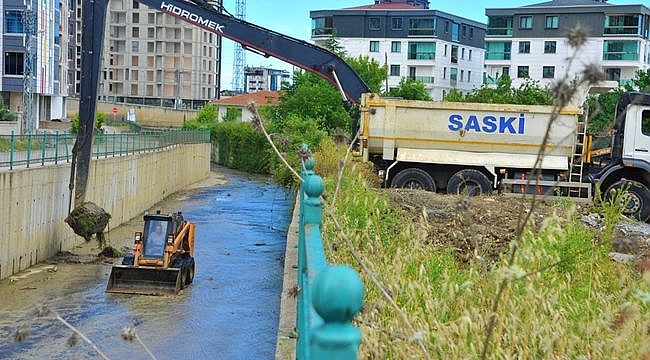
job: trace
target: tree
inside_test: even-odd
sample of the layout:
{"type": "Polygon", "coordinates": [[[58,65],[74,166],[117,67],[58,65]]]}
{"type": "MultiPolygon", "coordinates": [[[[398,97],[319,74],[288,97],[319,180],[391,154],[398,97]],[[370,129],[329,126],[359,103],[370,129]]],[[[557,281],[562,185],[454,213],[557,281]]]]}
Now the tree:
{"type": "Polygon", "coordinates": [[[503,75],[498,78],[495,87],[484,84],[480,87],[464,95],[456,90],[453,91],[446,95],[444,100],[458,102],[488,103],[503,104],[545,105],[550,105],[554,102],[552,96],[548,88],[540,85],[538,81],[527,79],[517,88],[512,88],[512,82],[509,76],[503,75]]]}
{"type": "Polygon", "coordinates": [[[280,103],[273,119],[279,121],[291,114],[296,115],[302,118],[310,118],[315,120],[318,124],[319,128],[331,132],[337,129],[350,129],[351,118],[343,106],[344,102],[339,91],[327,81],[311,73],[299,71],[294,73],[294,83],[288,87],[287,91],[280,96],[280,103]]]}
{"type": "Polygon", "coordinates": [[[368,56],[361,55],[356,58],[349,57],[344,60],[355,70],[364,81],[372,93],[380,93],[383,84],[387,77],[387,65],[381,66],[376,60],[371,58],[368,56]]]}
{"type": "Polygon", "coordinates": [[[16,113],[9,110],[5,107],[4,101],[2,97],[0,97],[0,121],[16,121],[17,117],[16,113]]]}
{"type": "Polygon", "coordinates": [[[431,97],[425,87],[423,82],[418,80],[406,77],[403,77],[400,82],[398,87],[390,90],[387,94],[389,96],[396,97],[400,97],[405,99],[414,100],[431,100],[431,97]]]}
{"type": "Polygon", "coordinates": [[[638,90],[642,92],[649,93],[650,91],[650,69],[648,69],[644,71],[642,70],[637,70],[635,74],[635,79],[633,79],[633,81],[638,90]]]}

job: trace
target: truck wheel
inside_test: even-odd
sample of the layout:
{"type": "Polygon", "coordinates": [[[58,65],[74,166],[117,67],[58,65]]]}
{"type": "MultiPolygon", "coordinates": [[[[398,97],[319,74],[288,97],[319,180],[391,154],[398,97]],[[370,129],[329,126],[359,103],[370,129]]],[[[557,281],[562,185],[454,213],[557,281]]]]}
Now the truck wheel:
{"type": "Polygon", "coordinates": [[[480,171],[472,169],[466,169],[459,171],[452,176],[448,182],[447,189],[447,194],[461,194],[470,196],[474,196],[484,194],[488,194],[492,192],[492,185],[488,177],[480,171]]]}
{"type": "Polygon", "coordinates": [[[624,181],[620,181],[615,183],[607,189],[605,196],[606,199],[610,199],[612,190],[618,190],[627,185],[627,193],[622,196],[620,202],[624,207],[622,211],[624,215],[633,217],[641,221],[647,222],[650,218],[650,190],[642,183],[635,181],[626,180],[624,181]]]}
{"type": "Polygon", "coordinates": [[[429,174],[423,170],[416,168],[406,168],[398,173],[391,181],[391,187],[396,188],[416,189],[420,189],[435,192],[436,188],[435,182],[429,174]]]}

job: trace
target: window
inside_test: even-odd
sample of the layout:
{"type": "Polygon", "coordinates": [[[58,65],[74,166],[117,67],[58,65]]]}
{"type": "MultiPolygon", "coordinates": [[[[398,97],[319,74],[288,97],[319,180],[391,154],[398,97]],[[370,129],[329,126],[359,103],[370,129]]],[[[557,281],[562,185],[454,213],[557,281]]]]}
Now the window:
{"type": "Polygon", "coordinates": [[[22,11],[16,10],[6,10],[4,13],[4,25],[5,33],[24,33],[22,11]]]}
{"type": "Polygon", "coordinates": [[[135,9],[139,9],[139,2],[135,0],[132,3],[132,8],[135,9]]]}
{"type": "Polygon", "coordinates": [[[457,80],[458,70],[459,69],[451,67],[453,68],[450,68],[450,85],[454,86],[457,84],[457,80]]]}
{"type": "Polygon", "coordinates": [[[461,70],[460,73],[460,81],[463,82],[464,80],[464,70],[461,70]]]}
{"type": "Polygon", "coordinates": [[[510,68],[507,66],[503,67],[502,68],[502,76],[507,76],[509,77],[510,68]]]}
{"type": "Polygon", "coordinates": [[[530,41],[520,41],[519,44],[519,53],[523,54],[527,54],[530,53],[530,41]]]}
{"type": "Polygon", "coordinates": [[[543,78],[554,78],[555,71],[555,67],[553,66],[543,66],[543,78]]]}
{"type": "Polygon", "coordinates": [[[132,44],[132,52],[139,52],[139,42],[137,41],[133,41],[132,44]]]}
{"type": "Polygon", "coordinates": [[[446,57],[448,53],[448,46],[446,43],[444,46],[444,56],[446,57]]]}
{"type": "Polygon", "coordinates": [[[400,65],[391,65],[390,68],[390,76],[400,76],[400,65]]]}
{"type": "Polygon", "coordinates": [[[605,23],[604,34],[620,34],[637,35],[641,35],[641,25],[643,22],[642,15],[634,15],[631,14],[627,15],[606,15],[605,19],[605,23]]]}
{"type": "Polygon", "coordinates": [[[407,58],[410,60],[431,60],[435,59],[435,52],[436,46],[435,42],[409,42],[408,47],[408,53],[407,58]]]}
{"type": "Polygon", "coordinates": [[[469,49],[468,54],[468,60],[471,61],[472,59],[472,49],[469,49]]]}
{"type": "Polygon", "coordinates": [[[548,54],[551,53],[556,53],[556,41],[545,41],[544,44],[544,53],[548,54]]]}
{"type": "Polygon", "coordinates": [[[135,38],[139,38],[139,27],[133,27],[132,30],[132,37],[135,38]]]}
{"type": "Polygon", "coordinates": [[[517,77],[520,78],[528,78],[529,76],[529,66],[518,66],[517,73],[517,77]]]}
{"type": "Polygon", "coordinates": [[[471,82],[471,72],[472,71],[468,70],[467,75],[467,81],[470,82],[471,82]]]}
{"type": "Polygon", "coordinates": [[[464,25],[462,27],[462,37],[465,38],[467,37],[467,27],[468,26],[464,25]]]}
{"type": "Polygon", "coordinates": [[[444,30],[445,34],[448,34],[449,32],[450,27],[450,23],[451,22],[447,21],[446,20],[444,30]]]}
{"type": "Polygon", "coordinates": [[[452,45],[451,52],[451,63],[458,63],[458,46],[456,45],[452,45]]]}
{"type": "Polygon", "coordinates": [[[546,16],[545,21],[545,28],[548,29],[558,29],[559,21],[559,17],[557,16],[546,16]]]}
{"type": "Polygon", "coordinates": [[[371,17],[368,19],[369,23],[369,29],[372,30],[379,30],[380,28],[380,18],[378,17],[371,17]]]}
{"type": "Polygon", "coordinates": [[[24,75],[24,54],[15,52],[5,52],[4,59],[4,75],[24,75]]]}
{"type": "Polygon", "coordinates": [[[532,29],[533,19],[533,17],[531,16],[520,16],[519,21],[519,28],[522,29],[532,29]]]}
{"type": "Polygon", "coordinates": [[[392,41],[391,44],[391,52],[394,53],[400,53],[401,51],[401,42],[397,41],[392,41]]]}
{"type": "Polygon", "coordinates": [[[446,79],[447,77],[447,69],[445,66],[443,69],[443,79],[446,79]]]}
{"type": "Polygon", "coordinates": [[[486,47],[485,60],[511,60],[511,45],[512,45],[510,41],[502,42],[498,41],[492,42],[485,42],[486,47]]]}
{"type": "Polygon", "coordinates": [[[474,30],[473,27],[470,27],[469,32],[469,38],[470,40],[473,39],[474,34],[474,30]]]}
{"type": "Polygon", "coordinates": [[[603,60],[635,60],[635,61],[639,59],[639,42],[637,41],[609,40],[605,40],[603,48],[603,60]]]}
{"type": "Polygon", "coordinates": [[[394,30],[401,30],[402,28],[402,18],[397,17],[393,17],[392,19],[391,17],[391,29],[394,30]]]}
{"type": "Polygon", "coordinates": [[[434,36],[436,35],[435,30],[435,18],[418,18],[414,19],[409,19],[409,35],[427,35],[434,36]]]}
{"type": "Polygon", "coordinates": [[[459,41],[459,24],[455,23],[452,23],[452,27],[451,40],[454,41],[459,41]]]}
{"type": "Polygon", "coordinates": [[[132,66],[139,66],[139,57],[137,56],[132,56],[131,63],[132,66]]]}
{"type": "Polygon", "coordinates": [[[370,41],[369,50],[371,52],[379,52],[379,41],[370,41]]]}
{"type": "Polygon", "coordinates": [[[462,48],[461,51],[461,59],[463,59],[464,61],[465,57],[465,48],[462,48]]]}
{"type": "Polygon", "coordinates": [[[135,24],[139,23],[139,15],[141,14],[137,13],[133,13],[132,16],[132,23],[136,23],[135,24]]]}
{"type": "Polygon", "coordinates": [[[330,16],[326,16],[328,17],[314,18],[312,21],[312,36],[327,35],[332,35],[334,31],[333,30],[333,18],[330,16]]]}
{"type": "Polygon", "coordinates": [[[643,135],[648,136],[650,136],[650,110],[644,110],[643,109],[641,118],[642,128],[641,130],[643,135]]]}
{"type": "Polygon", "coordinates": [[[513,16],[493,16],[488,18],[487,35],[506,35],[511,36],[512,34],[513,20],[513,16]]]}

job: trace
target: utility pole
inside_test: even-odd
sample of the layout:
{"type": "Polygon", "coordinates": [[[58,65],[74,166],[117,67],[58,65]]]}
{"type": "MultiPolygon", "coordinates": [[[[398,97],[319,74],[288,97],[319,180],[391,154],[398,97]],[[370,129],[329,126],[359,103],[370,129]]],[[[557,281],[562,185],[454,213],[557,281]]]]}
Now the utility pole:
{"type": "Polygon", "coordinates": [[[31,7],[31,0],[28,0],[22,19],[24,34],[24,46],[25,46],[23,70],[23,100],[22,133],[30,133],[34,131],[35,126],[35,117],[33,95],[35,86],[34,75],[34,66],[33,61],[35,57],[34,48],[35,20],[35,13],[31,7]]]}

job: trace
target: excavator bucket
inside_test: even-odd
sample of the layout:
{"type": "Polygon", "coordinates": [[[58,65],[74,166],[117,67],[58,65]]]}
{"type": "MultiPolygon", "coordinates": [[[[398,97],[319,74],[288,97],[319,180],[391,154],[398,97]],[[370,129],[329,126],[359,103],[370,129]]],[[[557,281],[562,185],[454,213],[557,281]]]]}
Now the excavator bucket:
{"type": "Polygon", "coordinates": [[[106,291],[113,293],[140,294],[149,295],[176,295],[183,287],[181,276],[181,270],[177,268],[165,268],[121,265],[114,265],[111,271],[106,291]]]}

